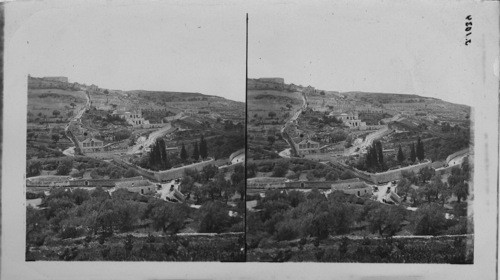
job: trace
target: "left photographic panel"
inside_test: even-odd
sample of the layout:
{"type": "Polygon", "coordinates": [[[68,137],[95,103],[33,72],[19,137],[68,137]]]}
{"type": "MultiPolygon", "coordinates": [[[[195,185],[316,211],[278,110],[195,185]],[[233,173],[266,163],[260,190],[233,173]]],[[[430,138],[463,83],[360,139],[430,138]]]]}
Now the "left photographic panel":
{"type": "Polygon", "coordinates": [[[245,202],[245,21],[243,16],[230,11],[223,5],[206,5],[201,2],[179,3],[131,2],[127,5],[116,5],[111,2],[81,2],[77,5],[58,2],[55,6],[45,2],[8,3],[6,13],[17,18],[6,30],[6,42],[21,46],[15,51],[22,60],[23,71],[27,83],[25,111],[26,125],[25,196],[24,200],[26,245],[25,261],[245,261],[245,202]]]}

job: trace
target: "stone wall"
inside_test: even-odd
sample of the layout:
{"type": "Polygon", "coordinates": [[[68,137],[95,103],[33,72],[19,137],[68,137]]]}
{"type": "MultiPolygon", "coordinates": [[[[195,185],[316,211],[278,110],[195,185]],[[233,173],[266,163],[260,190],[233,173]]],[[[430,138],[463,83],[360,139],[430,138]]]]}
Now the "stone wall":
{"type": "Polygon", "coordinates": [[[334,181],[293,181],[285,182],[285,187],[293,189],[310,189],[314,188],[323,189],[328,189],[341,190],[357,188],[364,188],[367,186],[364,182],[357,178],[353,179],[334,181]]]}
{"type": "Polygon", "coordinates": [[[209,160],[177,168],[173,168],[165,171],[161,171],[153,172],[155,179],[159,181],[167,181],[179,178],[182,178],[186,169],[191,169],[199,171],[203,169],[203,167],[210,165],[216,165],[214,159],[209,160]]]}
{"type": "Polygon", "coordinates": [[[446,158],[446,163],[448,164],[453,158],[464,155],[468,153],[469,153],[469,148],[465,148],[450,155],[446,158]]]}
{"type": "Polygon", "coordinates": [[[66,176],[59,176],[62,178],[64,177],[68,179],[64,180],[60,180],[56,179],[52,180],[42,181],[26,180],[26,186],[29,187],[114,187],[116,182],[134,181],[144,179],[140,176],[130,178],[114,179],[73,179],[66,176]]]}
{"type": "Polygon", "coordinates": [[[405,171],[417,173],[422,169],[426,167],[431,167],[432,169],[432,162],[429,161],[418,164],[409,166],[394,170],[378,173],[370,173],[362,171],[357,171],[358,173],[362,173],[368,176],[372,182],[377,184],[390,182],[393,181],[398,180],[402,178],[402,172],[405,171]]]}
{"type": "Polygon", "coordinates": [[[247,189],[260,189],[279,188],[284,188],[285,186],[285,182],[286,178],[280,177],[259,177],[257,178],[251,178],[247,179],[246,184],[247,182],[247,189]]]}

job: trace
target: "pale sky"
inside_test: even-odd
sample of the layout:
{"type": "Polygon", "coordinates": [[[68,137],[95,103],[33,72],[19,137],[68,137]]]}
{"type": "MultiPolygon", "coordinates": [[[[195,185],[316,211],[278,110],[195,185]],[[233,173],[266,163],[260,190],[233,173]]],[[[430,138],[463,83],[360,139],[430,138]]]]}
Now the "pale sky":
{"type": "Polygon", "coordinates": [[[404,93],[433,97],[468,105],[481,88],[478,84],[483,82],[483,70],[494,66],[483,67],[484,60],[483,51],[488,52],[484,45],[496,49],[498,45],[498,29],[497,25],[498,3],[477,3],[470,1],[429,1],[294,1],[288,2],[275,1],[265,6],[254,5],[249,11],[249,77],[283,77],[287,83],[310,85],[323,90],[404,93]],[[473,18],[472,43],[465,47],[465,17],[470,14],[473,18]]]}
{"type": "Polygon", "coordinates": [[[204,94],[215,95],[243,102],[245,98],[245,13],[234,13],[232,5],[222,4],[218,1],[119,1],[30,1],[25,3],[7,3],[6,16],[8,24],[6,28],[6,38],[8,43],[19,45],[27,62],[26,73],[35,76],[66,76],[72,81],[97,85],[104,88],[127,90],[141,89],[150,90],[199,92],[204,94]]]}

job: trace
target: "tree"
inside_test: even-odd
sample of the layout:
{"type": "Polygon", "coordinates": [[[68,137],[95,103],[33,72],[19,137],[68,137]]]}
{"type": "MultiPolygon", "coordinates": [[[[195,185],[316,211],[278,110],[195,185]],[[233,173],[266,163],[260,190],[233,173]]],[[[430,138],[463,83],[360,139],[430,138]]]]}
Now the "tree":
{"type": "Polygon", "coordinates": [[[383,168],[384,164],[384,160],[382,144],[381,141],[376,141],[375,144],[377,152],[378,162],[379,166],[383,168]]]}
{"type": "Polygon", "coordinates": [[[199,217],[200,223],[199,232],[204,233],[202,232],[218,233],[223,232],[230,224],[230,218],[228,214],[228,210],[226,206],[223,202],[219,201],[208,201],[201,206],[199,211],[200,215],[199,217]]]}
{"type": "Polygon", "coordinates": [[[167,157],[166,148],[165,143],[163,139],[157,139],[155,143],[154,145],[153,143],[151,150],[149,154],[149,166],[151,169],[160,170],[164,170],[168,169],[172,166],[171,165],[167,157]]]}
{"type": "Polygon", "coordinates": [[[56,143],[58,142],[60,138],[59,134],[52,134],[51,139],[52,137],[53,142],[56,143]]]}
{"type": "Polygon", "coordinates": [[[91,198],[90,193],[86,190],[79,188],[77,188],[71,192],[71,196],[76,205],[80,205],[85,201],[90,199],[91,198]]]}
{"type": "MultiPolygon", "coordinates": [[[[354,206],[347,203],[342,202],[338,202],[332,199],[327,202],[328,206],[327,213],[328,211],[328,219],[329,231],[338,234],[344,234],[349,232],[351,227],[353,224],[355,219],[354,210],[354,206]]],[[[321,211],[321,205],[319,205],[317,210],[321,211]]]]}
{"type": "Polygon", "coordinates": [[[338,172],[334,171],[330,171],[326,176],[325,179],[328,181],[335,181],[339,179],[339,175],[338,172]]]}
{"type": "Polygon", "coordinates": [[[422,181],[422,183],[425,183],[432,178],[435,174],[435,170],[431,168],[427,167],[423,167],[419,172],[419,176],[422,181]]]}
{"type": "Polygon", "coordinates": [[[273,170],[273,177],[284,177],[286,174],[288,170],[288,164],[284,161],[282,161],[275,164],[273,170]]]}
{"type": "Polygon", "coordinates": [[[124,173],[124,177],[127,178],[129,178],[134,177],[139,175],[137,171],[135,169],[131,168],[130,168],[124,173]]]}
{"type": "Polygon", "coordinates": [[[372,232],[378,232],[382,236],[392,236],[400,230],[400,225],[403,220],[405,216],[405,209],[397,206],[379,204],[376,208],[372,210],[368,213],[368,220],[370,224],[370,228],[372,232]]]}
{"type": "Polygon", "coordinates": [[[458,183],[453,189],[453,192],[457,197],[459,204],[462,199],[465,201],[467,198],[469,194],[469,188],[467,183],[462,181],[463,182],[458,183]]]}
{"type": "Polygon", "coordinates": [[[276,117],[276,113],[274,111],[270,111],[268,114],[269,118],[271,118],[271,119],[275,117],[276,117]]]}
{"type": "Polygon", "coordinates": [[[245,180],[245,169],[243,165],[238,165],[234,167],[234,172],[231,176],[231,180],[233,185],[236,185],[245,180]]]}
{"type": "Polygon", "coordinates": [[[70,105],[73,109],[77,106],[76,105],[74,102],[71,102],[70,105]]]}
{"type": "Polygon", "coordinates": [[[40,175],[40,171],[42,170],[42,166],[41,162],[37,161],[31,161],[27,163],[26,171],[26,175],[27,177],[31,177],[40,175]]]}
{"type": "Polygon", "coordinates": [[[169,203],[159,200],[154,203],[150,207],[146,212],[153,222],[153,227],[157,230],[161,230],[165,233],[169,231],[174,234],[178,232],[184,225],[185,221],[188,216],[188,206],[181,204],[177,204],[169,203]]]}
{"type": "Polygon", "coordinates": [[[402,196],[403,197],[403,201],[406,201],[407,199],[408,194],[410,191],[411,185],[411,181],[405,178],[402,178],[399,182],[398,180],[397,189],[396,187],[398,195],[402,196]]]}
{"type": "Polygon", "coordinates": [[[193,146],[193,152],[192,157],[196,162],[199,159],[200,155],[198,147],[198,143],[196,142],[194,142],[193,146]]]}
{"type": "Polygon", "coordinates": [[[73,163],[71,160],[62,160],[59,164],[57,168],[56,174],[59,175],[68,175],[71,171],[73,163]]]}
{"type": "Polygon", "coordinates": [[[202,172],[204,176],[205,181],[207,181],[214,177],[217,173],[218,169],[216,166],[211,164],[212,165],[207,165],[203,167],[202,172]]]}
{"type": "Polygon", "coordinates": [[[274,144],[275,140],[276,140],[274,136],[270,135],[270,137],[269,135],[267,139],[269,143],[271,146],[274,144]]]}
{"type": "Polygon", "coordinates": [[[424,160],[425,156],[423,143],[420,138],[421,137],[418,137],[416,151],[416,155],[419,160],[420,161],[424,160]]]}
{"type": "Polygon", "coordinates": [[[247,178],[251,178],[256,176],[258,169],[257,170],[257,165],[253,162],[249,163],[248,163],[246,167],[247,177],[247,178]]]}
{"type": "Polygon", "coordinates": [[[286,103],[286,107],[289,109],[287,110],[291,110],[292,106],[292,105],[288,103],[287,105],[286,103]]]}
{"type": "Polygon", "coordinates": [[[414,234],[419,235],[437,235],[446,228],[446,224],[445,213],[442,207],[436,204],[432,203],[433,204],[427,204],[419,208],[416,212],[416,216],[413,222],[414,230],[414,234]]]}
{"type": "Polygon", "coordinates": [[[404,162],[405,158],[405,157],[402,150],[401,145],[399,145],[398,154],[397,153],[397,158],[400,164],[404,162]]]}
{"type": "Polygon", "coordinates": [[[52,113],[54,117],[58,117],[61,113],[60,111],[56,110],[55,109],[52,113]]]}
{"type": "Polygon", "coordinates": [[[415,162],[417,157],[416,154],[414,143],[412,143],[410,149],[410,159],[413,164],[415,162]]]}
{"type": "Polygon", "coordinates": [[[132,251],[133,247],[133,236],[130,234],[129,233],[126,237],[124,244],[124,248],[126,252],[126,258],[129,258],[130,256],[130,252],[132,251]]]}
{"type": "Polygon", "coordinates": [[[204,160],[206,159],[208,155],[207,144],[207,143],[203,136],[201,136],[199,147],[199,150],[201,158],[204,160]]]}
{"type": "Polygon", "coordinates": [[[185,162],[186,161],[188,157],[186,149],[184,143],[183,143],[181,148],[180,157],[183,162],[185,162]]]}

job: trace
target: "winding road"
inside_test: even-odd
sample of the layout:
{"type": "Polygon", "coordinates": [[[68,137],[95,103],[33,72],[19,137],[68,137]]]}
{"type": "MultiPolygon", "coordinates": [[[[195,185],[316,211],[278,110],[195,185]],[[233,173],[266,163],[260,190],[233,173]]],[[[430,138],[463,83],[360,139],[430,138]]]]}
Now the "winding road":
{"type": "Polygon", "coordinates": [[[90,108],[90,102],[91,104],[90,96],[88,92],[86,92],[87,103],[86,104],[70,121],[66,126],[64,130],[65,130],[66,137],[71,141],[72,141],[75,146],[69,148],[63,151],[63,154],[67,156],[74,156],[75,152],[79,154],[81,154],[79,147],[78,141],[70,129],[71,125],[78,122],[81,122],[81,118],[85,112],[86,110],[90,108]]]}
{"type": "Polygon", "coordinates": [[[163,136],[176,130],[170,123],[166,123],[168,124],[164,126],[158,130],[151,133],[149,135],[147,139],[142,141],[139,141],[127,151],[127,154],[132,154],[141,153],[147,148],[153,144],[155,143],[156,139],[163,136]]]}
{"type": "Polygon", "coordinates": [[[293,114],[293,115],[289,120],[285,122],[285,124],[281,129],[281,134],[283,139],[287,142],[290,147],[280,152],[279,155],[280,156],[284,158],[289,158],[292,156],[298,156],[298,153],[291,137],[286,131],[288,127],[292,122],[296,121],[302,112],[306,109],[307,109],[307,100],[305,96],[305,93],[302,93],[303,104],[299,110],[293,114]]]}

